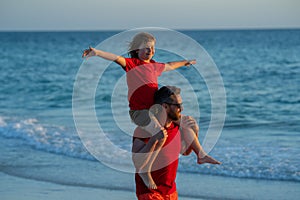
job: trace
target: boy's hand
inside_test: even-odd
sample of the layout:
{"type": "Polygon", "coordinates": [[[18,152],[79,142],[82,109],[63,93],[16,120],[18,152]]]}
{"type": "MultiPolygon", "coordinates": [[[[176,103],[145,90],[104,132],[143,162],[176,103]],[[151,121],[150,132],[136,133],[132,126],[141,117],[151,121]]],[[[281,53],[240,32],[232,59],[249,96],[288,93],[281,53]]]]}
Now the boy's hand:
{"type": "Polygon", "coordinates": [[[195,60],[190,60],[184,65],[187,66],[188,66],[196,64],[196,60],[194,59],[195,60]]]}
{"type": "Polygon", "coordinates": [[[87,59],[88,58],[96,55],[96,49],[91,47],[88,48],[90,49],[86,49],[83,51],[82,58],[86,58],[87,59]]]}

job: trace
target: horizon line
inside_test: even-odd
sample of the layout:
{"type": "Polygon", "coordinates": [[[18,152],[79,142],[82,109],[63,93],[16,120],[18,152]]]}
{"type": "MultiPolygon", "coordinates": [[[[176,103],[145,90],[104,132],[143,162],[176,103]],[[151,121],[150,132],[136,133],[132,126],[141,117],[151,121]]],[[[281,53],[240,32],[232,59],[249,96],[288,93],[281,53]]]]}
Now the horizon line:
{"type": "MultiPolygon", "coordinates": [[[[300,27],[235,27],[233,28],[167,28],[169,29],[179,31],[233,31],[254,30],[252,31],[258,30],[256,31],[263,30],[295,30],[300,29],[300,27]]],[[[6,29],[0,30],[0,32],[103,32],[116,31],[118,32],[125,31],[133,29],[134,28],[128,29],[119,29],[114,28],[110,29],[6,29]]],[[[152,27],[155,28],[163,28],[161,27],[152,27]]]]}

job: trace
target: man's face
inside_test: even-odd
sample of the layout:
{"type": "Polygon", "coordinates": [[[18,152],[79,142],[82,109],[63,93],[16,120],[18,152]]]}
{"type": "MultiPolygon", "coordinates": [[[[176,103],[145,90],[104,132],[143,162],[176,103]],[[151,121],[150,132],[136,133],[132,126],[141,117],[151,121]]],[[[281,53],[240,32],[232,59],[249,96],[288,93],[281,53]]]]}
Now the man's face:
{"type": "Polygon", "coordinates": [[[181,112],[183,109],[182,104],[182,100],[180,95],[173,95],[173,98],[172,96],[173,101],[171,102],[166,103],[168,107],[167,110],[168,118],[174,121],[175,121],[179,120],[181,116],[181,112]]]}

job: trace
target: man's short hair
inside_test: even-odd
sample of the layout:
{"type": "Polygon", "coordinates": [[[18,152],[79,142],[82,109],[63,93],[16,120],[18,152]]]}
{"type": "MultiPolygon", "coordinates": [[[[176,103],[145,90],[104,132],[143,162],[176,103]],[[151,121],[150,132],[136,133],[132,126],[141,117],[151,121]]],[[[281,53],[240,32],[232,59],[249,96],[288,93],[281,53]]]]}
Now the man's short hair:
{"type": "Polygon", "coordinates": [[[172,95],[179,95],[181,90],[178,88],[174,86],[163,86],[157,91],[156,92],[154,96],[154,103],[156,104],[171,103],[175,100],[172,97],[172,95]]]}

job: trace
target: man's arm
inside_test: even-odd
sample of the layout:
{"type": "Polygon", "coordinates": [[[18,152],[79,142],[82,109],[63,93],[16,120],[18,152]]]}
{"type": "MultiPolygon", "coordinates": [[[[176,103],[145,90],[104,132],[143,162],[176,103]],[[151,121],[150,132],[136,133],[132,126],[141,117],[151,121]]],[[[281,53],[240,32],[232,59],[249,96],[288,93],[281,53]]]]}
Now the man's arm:
{"type": "Polygon", "coordinates": [[[193,64],[196,64],[196,60],[183,60],[181,61],[169,62],[165,64],[165,68],[164,71],[169,71],[174,70],[181,67],[185,66],[189,66],[193,64]]]}
{"type": "Polygon", "coordinates": [[[88,58],[93,56],[97,56],[107,60],[116,62],[118,64],[122,67],[124,67],[126,66],[126,62],[124,57],[118,55],[112,54],[114,53],[107,52],[90,47],[89,48],[89,49],[84,50],[83,54],[82,55],[83,58],[88,58]]]}

